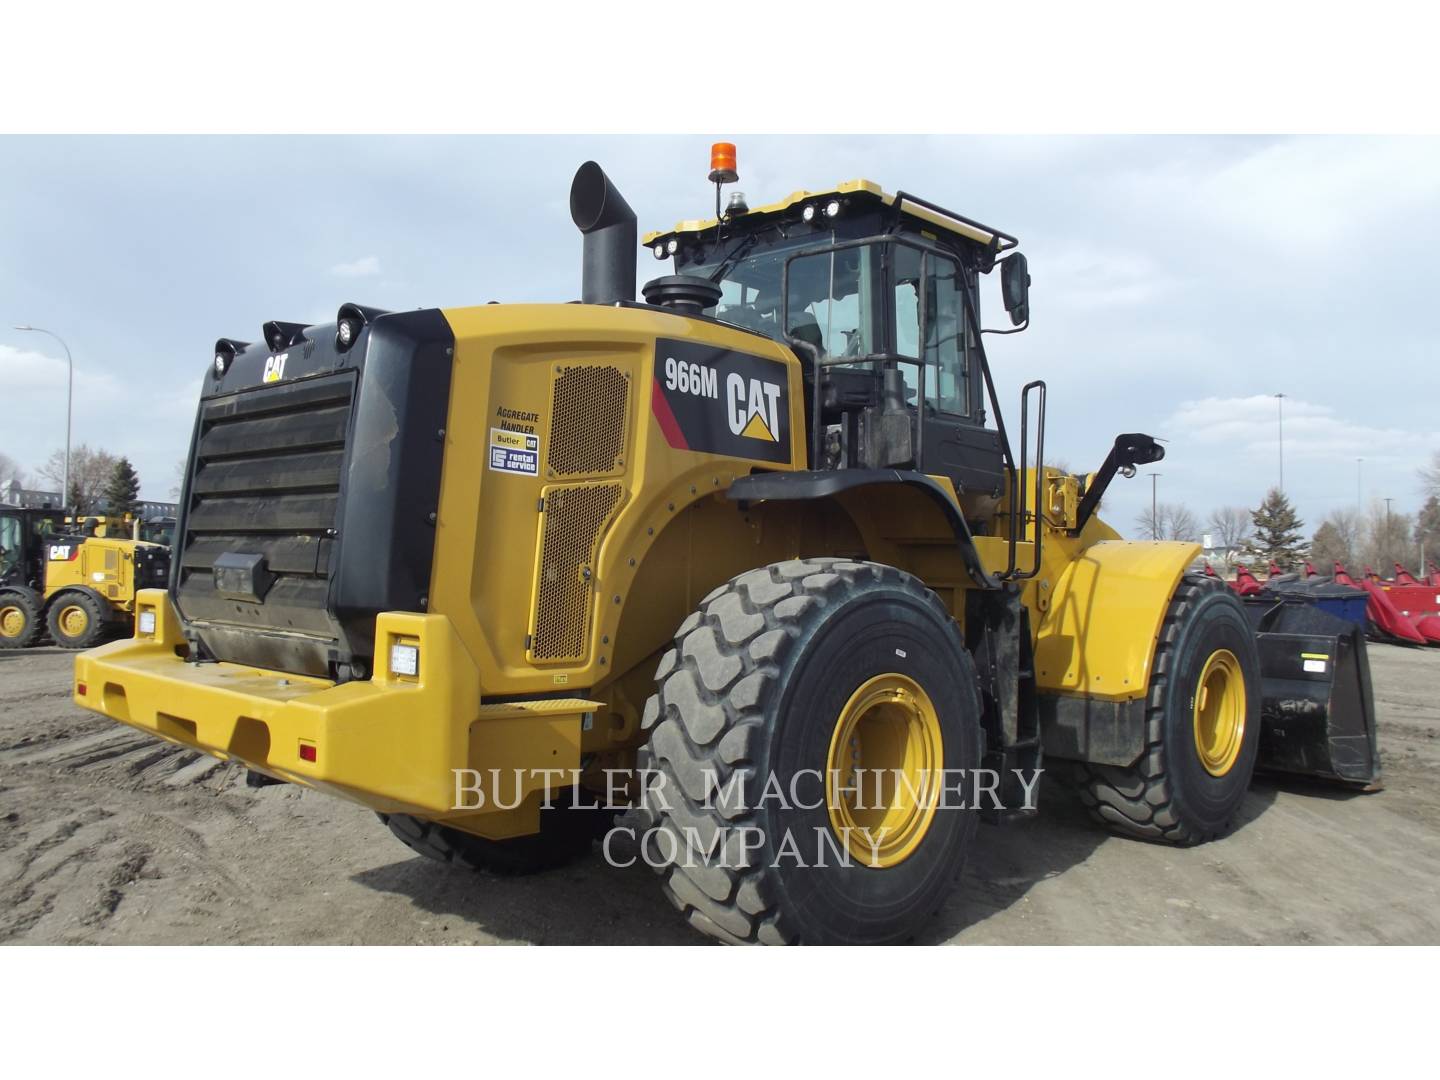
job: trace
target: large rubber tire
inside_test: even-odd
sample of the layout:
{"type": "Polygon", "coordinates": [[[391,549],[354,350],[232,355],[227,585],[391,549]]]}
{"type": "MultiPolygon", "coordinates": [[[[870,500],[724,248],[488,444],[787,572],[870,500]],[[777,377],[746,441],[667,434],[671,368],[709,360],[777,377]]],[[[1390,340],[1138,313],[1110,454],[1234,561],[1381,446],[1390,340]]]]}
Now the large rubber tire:
{"type": "Polygon", "coordinates": [[[710,594],[680,628],[657,669],[658,693],[647,701],[642,722],[648,738],[639,755],[644,785],[641,806],[620,820],[638,835],[645,860],[664,878],[663,891],[696,929],[728,943],[891,943],[905,940],[937,909],[956,883],[972,839],[976,818],[970,786],[982,755],[981,707],[973,664],[950,612],[920,581],[892,567],[837,559],[811,559],[779,563],[746,572],[710,594]],[[825,770],[840,711],[868,678],[896,672],[914,681],[932,699],[939,724],[942,767],[966,772],[945,806],[937,807],[914,850],[898,864],[881,868],[820,856],[820,843],[836,841],[817,774],[811,796],[791,786],[804,769],[825,770]],[[764,797],[770,776],[807,807],[764,797]],[[738,781],[744,798],[716,796],[738,781]],[[801,857],[781,857],[789,834],[801,857]]]}
{"type": "Polygon", "coordinates": [[[603,811],[574,809],[558,804],[541,812],[541,831],[533,835],[498,841],[480,837],[447,826],[406,815],[378,815],[393,834],[413,851],[429,859],[475,871],[505,876],[527,875],[557,868],[578,860],[589,852],[596,833],[609,824],[610,818],[606,814],[603,824],[598,820],[603,811]]]}
{"type": "Polygon", "coordinates": [[[1206,842],[1228,831],[1250,785],[1258,750],[1261,710],[1261,674],[1257,643],[1240,601],[1221,580],[1188,573],[1178,586],[1163,620],[1150,682],[1146,720],[1146,747],[1139,759],[1129,767],[1083,764],[1079,767],[1080,797],[1096,819],[1121,835],[1185,846],[1206,842]],[[1245,711],[1238,755],[1225,774],[1217,777],[1207,770],[1197,748],[1194,704],[1200,678],[1209,657],[1223,648],[1238,660],[1244,683],[1245,711]]]}
{"type": "Polygon", "coordinates": [[[27,588],[11,588],[0,593],[0,649],[21,649],[33,645],[38,639],[43,623],[39,598],[33,591],[27,588]]]}
{"type": "Polygon", "coordinates": [[[90,593],[77,591],[58,594],[52,599],[48,608],[46,620],[50,635],[55,644],[65,649],[80,650],[91,648],[103,641],[109,629],[107,608],[90,593]],[[72,612],[83,612],[83,626],[75,627],[66,614],[72,612]]]}

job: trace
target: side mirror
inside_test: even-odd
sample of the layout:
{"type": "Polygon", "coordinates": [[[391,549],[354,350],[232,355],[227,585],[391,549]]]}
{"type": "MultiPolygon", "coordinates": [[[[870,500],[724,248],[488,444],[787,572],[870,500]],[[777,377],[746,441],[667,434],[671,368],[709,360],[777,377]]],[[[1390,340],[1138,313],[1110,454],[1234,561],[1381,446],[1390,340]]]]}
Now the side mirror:
{"type": "Polygon", "coordinates": [[[1012,324],[1017,326],[1029,320],[1029,304],[1028,295],[1030,280],[1026,258],[1022,253],[1015,253],[1002,260],[1001,288],[1004,305],[1011,318],[1012,324]]]}

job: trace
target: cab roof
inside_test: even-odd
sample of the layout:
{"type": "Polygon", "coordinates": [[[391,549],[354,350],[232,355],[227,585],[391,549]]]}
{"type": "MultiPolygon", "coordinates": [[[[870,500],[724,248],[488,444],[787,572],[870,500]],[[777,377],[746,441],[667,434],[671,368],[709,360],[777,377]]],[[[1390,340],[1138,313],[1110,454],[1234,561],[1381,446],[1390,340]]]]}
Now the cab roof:
{"type": "MultiPolygon", "coordinates": [[[[899,199],[904,214],[954,237],[1003,251],[1016,246],[1019,240],[1010,235],[903,192],[896,195],[886,192],[878,183],[865,179],[843,181],[832,187],[816,191],[797,190],[777,202],[750,208],[742,220],[785,215],[812,201],[822,203],[832,196],[844,196],[872,203],[877,207],[893,207],[899,199]]],[[[696,235],[717,228],[716,218],[683,220],[669,230],[646,233],[641,242],[646,246],[682,235],[696,235]]],[[[727,229],[736,226],[736,221],[727,222],[727,229]]]]}

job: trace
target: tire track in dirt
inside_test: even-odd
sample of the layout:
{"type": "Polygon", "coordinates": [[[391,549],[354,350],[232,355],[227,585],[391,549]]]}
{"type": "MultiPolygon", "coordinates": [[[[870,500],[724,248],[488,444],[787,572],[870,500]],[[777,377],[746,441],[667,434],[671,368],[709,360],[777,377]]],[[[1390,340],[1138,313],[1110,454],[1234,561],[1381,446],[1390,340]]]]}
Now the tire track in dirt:
{"type": "Polygon", "coordinates": [[[245,817],[242,768],[69,707],[66,692],[6,694],[4,720],[0,720],[0,942],[24,939],[44,923],[46,940],[103,940],[107,925],[124,909],[134,891],[178,875],[186,913],[200,921],[208,911],[248,895],[246,884],[222,864],[197,824],[213,818],[231,822],[245,817]],[[54,726],[40,732],[10,723],[13,718],[53,708],[59,715],[54,726]],[[238,796],[243,805],[226,805],[238,796]]]}

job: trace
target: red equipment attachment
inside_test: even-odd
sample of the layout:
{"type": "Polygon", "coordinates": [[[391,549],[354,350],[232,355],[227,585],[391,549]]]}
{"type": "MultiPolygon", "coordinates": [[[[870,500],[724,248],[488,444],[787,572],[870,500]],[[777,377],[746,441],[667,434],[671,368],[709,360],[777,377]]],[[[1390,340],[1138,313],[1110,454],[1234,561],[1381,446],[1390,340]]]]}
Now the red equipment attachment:
{"type": "Polygon", "coordinates": [[[1253,595],[1263,591],[1264,585],[1242,564],[1238,564],[1236,581],[1232,586],[1241,597],[1253,595]]]}
{"type": "Polygon", "coordinates": [[[1440,644],[1440,587],[1426,582],[1417,582],[1397,563],[1397,576],[1394,582],[1382,582],[1379,587],[1398,612],[1410,620],[1418,632],[1432,644],[1440,644]],[[1401,575],[1410,579],[1409,584],[1402,579],[1401,575]]]}
{"type": "Polygon", "coordinates": [[[1363,589],[1368,593],[1367,616],[1372,624],[1381,634],[1398,640],[1416,644],[1428,644],[1427,639],[1407,616],[1397,607],[1384,590],[1368,577],[1358,584],[1349,576],[1342,564],[1336,561],[1334,579],[1335,583],[1363,589]]]}
{"type": "Polygon", "coordinates": [[[1431,585],[1440,586],[1440,567],[1437,567],[1435,563],[1432,561],[1428,563],[1429,573],[1428,580],[1431,585]]]}
{"type": "Polygon", "coordinates": [[[1269,563],[1267,573],[1267,580],[1280,576],[1283,572],[1279,566],[1272,560],[1269,563]]]}
{"type": "Polygon", "coordinates": [[[1394,564],[1395,570],[1394,580],[1396,584],[1405,585],[1416,585],[1420,584],[1401,563],[1397,562],[1394,564]]]}
{"type": "Polygon", "coordinates": [[[1304,578],[1314,578],[1319,577],[1318,573],[1311,562],[1306,561],[1304,565],[1304,578]]]}

